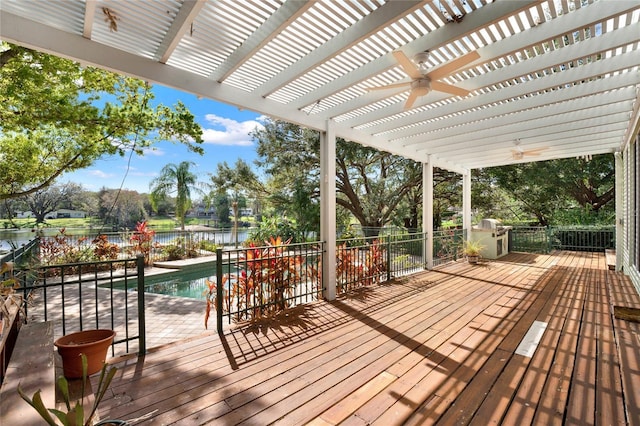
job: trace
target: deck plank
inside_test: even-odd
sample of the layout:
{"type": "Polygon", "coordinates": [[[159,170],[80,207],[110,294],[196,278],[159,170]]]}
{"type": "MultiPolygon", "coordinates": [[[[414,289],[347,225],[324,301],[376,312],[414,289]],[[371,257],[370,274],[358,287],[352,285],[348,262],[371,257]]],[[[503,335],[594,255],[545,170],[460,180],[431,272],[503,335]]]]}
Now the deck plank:
{"type": "MultiPolygon", "coordinates": [[[[149,415],[141,424],[275,424],[289,425],[498,424],[551,424],[555,423],[632,424],[624,413],[637,414],[639,397],[632,384],[640,379],[637,324],[613,318],[610,274],[619,274],[607,269],[604,254],[559,252],[548,255],[515,254],[476,266],[460,262],[354,292],[333,302],[317,302],[274,322],[252,324],[230,330],[221,338],[212,334],[147,353],[146,357],[115,360],[120,370],[100,412],[102,417],[132,418],[149,415]],[[539,345],[531,359],[514,352],[534,320],[548,323],[539,345]]],[[[616,285],[616,294],[633,302],[633,295],[625,285],[616,285]]]]}

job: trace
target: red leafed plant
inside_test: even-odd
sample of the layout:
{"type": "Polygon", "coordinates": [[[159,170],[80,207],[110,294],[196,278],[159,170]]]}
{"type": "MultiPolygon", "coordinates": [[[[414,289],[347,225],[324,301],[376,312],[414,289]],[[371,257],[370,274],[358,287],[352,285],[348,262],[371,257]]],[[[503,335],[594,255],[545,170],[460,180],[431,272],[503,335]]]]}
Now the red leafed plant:
{"type": "Polygon", "coordinates": [[[239,263],[247,266],[240,271],[237,282],[231,289],[231,300],[238,305],[234,307],[240,312],[245,312],[249,319],[256,319],[280,312],[291,306],[290,298],[294,295],[295,289],[305,278],[305,270],[301,265],[303,261],[301,256],[287,254],[286,246],[290,243],[290,240],[283,242],[281,237],[273,238],[266,242],[266,247],[256,247],[252,244],[246,252],[246,258],[239,263]]]}
{"type": "Polygon", "coordinates": [[[339,292],[344,292],[350,289],[373,284],[380,282],[383,274],[387,272],[386,253],[383,246],[377,239],[365,247],[349,247],[345,244],[337,248],[337,282],[339,292]]]}
{"type": "MultiPolygon", "coordinates": [[[[204,323],[206,330],[208,327],[208,320],[211,314],[211,310],[216,308],[217,304],[217,282],[212,280],[206,279],[205,281],[207,288],[204,293],[207,302],[206,307],[204,323]]],[[[223,306],[226,306],[226,301],[228,298],[228,293],[226,288],[226,284],[229,278],[227,274],[222,277],[222,281],[221,285],[223,289],[223,306]]]]}
{"type": "Polygon", "coordinates": [[[73,263],[93,260],[90,257],[91,252],[83,248],[87,237],[85,236],[78,237],[77,239],[67,234],[66,228],[61,228],[56,236],[51,238],[41,239],[39,253],[40,262],[47,265],[54,264],[73,263]]]}
{"type": "Polygon", "coordinates": [[[118,245],[114,243],[109,242],[108,237],[103,234],[97,236],[92,242],[95,246],[93,251],[95,256],[98,260],[114,260],[118,258],[119,253],[120,249],[118,245]]]}
{"type": "MultiPolygon", "coordinates": [[[[225,275],[223,279],[224,291],[224,306],[230,306],[235,322],[247,319],[254,320],[276,314],[292,306],[296,288],[304,283],[310,275],[319,272],[307,268],[301,255],[290,254],[287,247],[291,240],[283,242],[281,237],[269,239],[264,247],[259,247],[252,243],[247,249],[242,251],[238,262],[239,274],[229,276],[225,275]],[[225,293],[227,282],[229,282],[229,294],[225,293]]],[[[215,309],[216,293],[216,282],[207,281],[208,289],[204,291],[207,299],[207,306],[205,314],[205,327],[209,317],[212,305],[215,309]]]]}
{"type": "Polygon", "coordinates": [[[150,254],[153,247],[153,241],[155,234],[154,230],[149,229],[147,221],[142,222],[138,222],[135,228],[134,233],[130,238],[131,244],[132,242],[131,253],[135,255],[140,254],[144,255],[145,265],[150,265],[150,254]]]}

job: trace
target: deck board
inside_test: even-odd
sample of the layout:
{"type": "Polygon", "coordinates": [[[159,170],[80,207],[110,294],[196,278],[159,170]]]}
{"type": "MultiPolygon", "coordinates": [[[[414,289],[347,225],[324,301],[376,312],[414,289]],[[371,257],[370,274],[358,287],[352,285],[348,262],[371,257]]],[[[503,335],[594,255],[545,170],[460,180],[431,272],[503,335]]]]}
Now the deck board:
{"type": "Polygon", "coordinates": [[[513,254],[476,266],[460,262],[354,292],[333,302],[317,302],[269,323],[257,323],[229,330],[224,336],[208,335],[147,353],[145,357],[114,360],[120,369],[100,412],[102,416],[129,419],[147,415],[149,419],[138,424],[254,424],[310,425],[478,424],[634,424],[624,413],[636,414],[639,397],[631,384],[640,380],[637,325],[613,317],[611,288],[628,302],[634,302],[623,276],[613,275],[625,285],[613,283],[604,254],[560,252],[549,255],[513,254]],[[549,324],[532,358],[514,352],[535,320],[549,324]]]}

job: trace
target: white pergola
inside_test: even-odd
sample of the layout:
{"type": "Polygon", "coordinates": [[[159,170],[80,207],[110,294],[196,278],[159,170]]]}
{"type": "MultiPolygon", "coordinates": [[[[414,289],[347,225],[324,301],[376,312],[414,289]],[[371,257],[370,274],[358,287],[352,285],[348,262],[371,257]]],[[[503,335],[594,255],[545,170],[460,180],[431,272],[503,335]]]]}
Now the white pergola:
{"type": "MultiPolygon", "coordinates": [[[[322,131],[322,237],[327,243],[327,259],[335,259],[335,137],[340,137],[421,162],[425,171],[425,231],[432,236],[430,198],[433,166],[463,174],[465,228],[470,226],[470,170],[521,162],[623,152],[638,134],[640,94],[640,2],[636,0],[434,0],[419,1],[349,0],[97,0],[0,0],[0,39],[132,76],[322,131]],[[430,73],[473,51],[480,57],[438,80],[469,91],[466,97],[432,90],[406,109],[407,89],[367,90],[376,87],[410,81],[392,53],[400,50],[410,57],[429,50],[425,65],[430,73]]],[[[327,262],[327,272],[335,276],[335,267],[327,262]]]]}

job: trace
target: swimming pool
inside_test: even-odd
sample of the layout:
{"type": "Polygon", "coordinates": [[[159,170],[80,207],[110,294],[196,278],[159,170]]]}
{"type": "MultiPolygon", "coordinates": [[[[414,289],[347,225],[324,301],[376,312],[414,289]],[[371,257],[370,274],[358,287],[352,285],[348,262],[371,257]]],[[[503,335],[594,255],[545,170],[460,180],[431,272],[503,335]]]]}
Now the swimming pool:
{"type": "Polygon", "coordinates": [[[187,271],[173,272],[156,276],[149,276],[145,277],[145,292],[156,294],[184,297],[202,300],[205,300],[204,292],[208,289],[205,279],[215,280],[215,264],[209,268],[202,268],[191,271],[187,271]]]}

